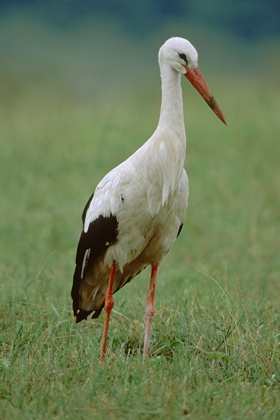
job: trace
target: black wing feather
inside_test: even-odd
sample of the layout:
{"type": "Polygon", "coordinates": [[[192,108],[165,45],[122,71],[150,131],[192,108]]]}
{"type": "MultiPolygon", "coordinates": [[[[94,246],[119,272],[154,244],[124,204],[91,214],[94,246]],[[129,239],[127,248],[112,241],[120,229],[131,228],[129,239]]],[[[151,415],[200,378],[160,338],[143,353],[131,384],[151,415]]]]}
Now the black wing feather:
{"type": "MultiPolygon", "coordinates": [[[[76,317],[76,322],[86,319],[90,312],[86,311],[80,310],[79,305],[79,290],[81,282],[86,276],[88,272],[98,257],[99,258],[105,252],[109,245],[113,244],[117,240],[118,234],[118,222],[115,215],[110,214],[107,218],[101,215],[96,219],[90,223],[89,227],[87,232],[82,231],[78,245],[76,257],[76,266],[73,279],[73,284],[71,294],[73,301],[73,306],[74,314],[76,317]]],[[[82,218],[84,223],[88,208],[92,199],[93,195],[92,195],[85,207],[82,218]]],[[[98,317],[102,309],[102,307],[95,312],[94,317],[98,317]]]]}
{"type": "Polygon", "coordinates": [[[93,198],[94,194],[93,192],[88,201],[89,202],[87,202],[82,214],[82,221],[84,224],[85,220],[87,211],[93,198]]]}
{"type": "Polygon", "coordinates": [[[177,234],[177,239],[180,234],[183,227],[183,222],[180,226],[177,234]]]}

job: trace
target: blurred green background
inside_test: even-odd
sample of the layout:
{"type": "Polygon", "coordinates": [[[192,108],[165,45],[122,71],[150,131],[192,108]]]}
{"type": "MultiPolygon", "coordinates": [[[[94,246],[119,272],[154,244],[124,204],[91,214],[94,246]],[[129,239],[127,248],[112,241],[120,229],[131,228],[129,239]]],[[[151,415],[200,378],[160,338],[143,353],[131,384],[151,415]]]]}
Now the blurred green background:
{"type": "Polygon", "coordinates": [[[275,0],[252,0],[242,1],[218,0],[206,3],[202,0],[146,1],[132,2],[125,0],[94,1],[86,0],[30,1],[2,1],[0,7],[0,45],[2,82],[1,87],[5,89],[4,75],[8,73],[11,82],[27,76],[30,80],[59,81],[71,85],[74,91],[85,96],[101,92],[111,95],[118,84],[131,79],[136,83],[136,77],[143,81],[146,76],[152,81],[157,75],[156,55],[160,45],[170,36],[181,36],[190,40],[199,50],[201,67],[209,72],[213,71],[225,74],[238,74],[240,78],[248,74],[252,77],[265,74],[278,79],[277,73],[280,30],[280,3],[275,0]]]}

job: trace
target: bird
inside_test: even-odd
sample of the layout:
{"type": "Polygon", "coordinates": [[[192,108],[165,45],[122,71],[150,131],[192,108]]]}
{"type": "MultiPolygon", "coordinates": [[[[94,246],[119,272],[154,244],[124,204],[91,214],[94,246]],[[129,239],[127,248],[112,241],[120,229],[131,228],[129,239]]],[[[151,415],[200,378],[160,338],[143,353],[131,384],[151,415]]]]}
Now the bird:
{"type": "Polygon", "coordinates": [[[145,330],[143,352],[143,362],[147,361],[151,324],[154,313],[154,303],[155,289],[158,270],[182,229],[188,204],[189,189],[188,178],[184,166],[186,151],[186,140],[181,82],[181,75],[186,77],[222,122],[227,123],[198,66],[198,53],[192,44],[184,38],[172,37],[165,42],[159,50],[158,57],[161,80],[161,105],[158,125],[150,138],[127,159],[109,172],[99,183],[87,202],[82,215],[83,227],[77,248],[75,268],[71,293],[73,301],[73,311],[77,323],[85,319],[91,314],[93,319],[98,318],[103,308],[105,312],[100,361],[103,362],[106,352],[110,317],[114,302],[113,295],[140,273],[148,265],[151,269],[149,291],[146,306],[145,330]]]}

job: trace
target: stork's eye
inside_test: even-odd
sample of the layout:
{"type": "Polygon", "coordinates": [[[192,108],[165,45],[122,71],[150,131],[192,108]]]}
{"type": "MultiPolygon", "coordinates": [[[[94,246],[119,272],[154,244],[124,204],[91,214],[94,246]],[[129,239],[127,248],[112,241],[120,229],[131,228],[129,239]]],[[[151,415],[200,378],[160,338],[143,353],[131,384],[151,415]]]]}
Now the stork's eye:
{"type": "Polygon", "coordinates": [[[185,54],[181,53],[178,53],[179,57],[185,61],[186,63],[186,65],[188,65],[188,61],[185,54]]]}

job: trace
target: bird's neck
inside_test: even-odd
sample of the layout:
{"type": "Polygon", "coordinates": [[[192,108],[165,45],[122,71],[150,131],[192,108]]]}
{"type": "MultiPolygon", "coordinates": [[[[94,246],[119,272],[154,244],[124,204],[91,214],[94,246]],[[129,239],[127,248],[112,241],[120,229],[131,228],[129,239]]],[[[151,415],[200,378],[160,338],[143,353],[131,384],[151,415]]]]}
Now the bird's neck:
{"type": "Polygon", "coordinates": [[[185,129],[184,124],[183,105],[181,85],[181,75],[176,71],[168,65],[161,67],[161,76],[162,98],[160,116],[158,127],[158,129],[168,130],[172,131],[174,130],[179,133],[181,138],[181,133],[183,133],[183,140],[185,140],[185,129]]]}
{"type": "Polygon", "coordinates": [[[143,159],[149,160],[149,170],[143,174],[144,184],[149,186],[147,191],[151,214],[156,214],[173,193],[176,189],[182,174],[185,159],[186,147],[186,141],[183,112],[183,105],[180,79],[180,75],[169,66],[161,69],[162,89],[162,99],[160,116],[158,125],[156,130],[147,143],[141,148],[144,155],[143,159]],[[149,153],[146,152],[149,147],[149,153]]]}

